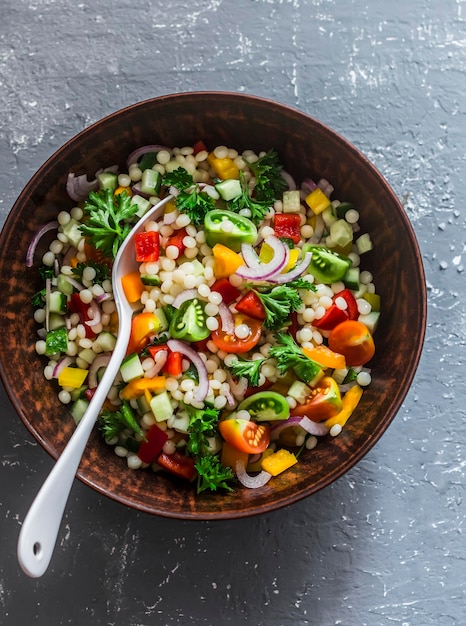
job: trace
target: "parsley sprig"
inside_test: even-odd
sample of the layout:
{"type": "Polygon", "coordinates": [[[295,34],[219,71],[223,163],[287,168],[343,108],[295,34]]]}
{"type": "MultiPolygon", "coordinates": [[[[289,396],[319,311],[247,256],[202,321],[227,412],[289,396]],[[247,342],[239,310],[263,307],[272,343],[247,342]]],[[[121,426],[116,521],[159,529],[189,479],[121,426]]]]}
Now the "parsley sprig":
{"type": "Polygon", "coordinates": [[[198,225],[203,224],[206,213],[215,208],[213,199],[206,193],[200,190],[199,185],[194,182],[192,175],[188,173],[186,169],[180,167],[164,176],[162,184],[168,187],[173,186],[181,192],[176,196],[175,201],[177,207],[179,211],[187,213],[193,224],[198,225]]]}
{"type": "Polygon", "coordinates": [[[232,491],[232,487],[227,483],[235,478],[231,468],[222,466],[219,457],[210,451],[208,438],[217,435],[217,426],[220,412],[214,408],[196,409],[189,405],[185,405],[185,409],[190,417],[189,428],[189,438],[187,444],[187,451],[195,459],[195,466],[198,472],[197,493],[207,490],[215,491],[220,488],[232,491]]]}
{"type": "Polygon", "coordinates": [[[132,409],[129,403],[124,400],[119,410],[109,410],[105,409],[101,411],[98,420],[100,430],[104,439],[109,440],[127,428],[128,428],[145,439],[144,433],[135,417],[132,409]]]}
{"type": "Polygon", "coordinates": [[[306,383],[310,383],[322,370],[321,366],[307,357],[294,340],[292,336],[279,332],[276,336],[276,344],[271,346],[269,352],[269,356],[277,359],[277,368],[280,374],[284,374],[291,368],[299,378],[306,383]]]}
{"type": "Polygon", "coordinates": [[[135,216],[139,206],[131,203],[131,198],[124,192],[114,196],[112,190],[107,189],[100,192],[90,192],[84,206],[85,220],[80,227],[81,232],[87,237],[89,243],[97,249],[101,250],[104,255],[110,257],[115,257],[121,244],[130,232],[131,228],[130,220],[135,216]]]}
{"type": "Polygon", "coordinates": [[[273,203],[287,188],[287,184],[281,174],[283,168],[279,160],[278,154],[275,150],[271,149],[256,161],[252,163],[247,162],[256,179],[256,183],[254,189],[255,196],[257,201],[273,203]]]}
{"type": "Polygon", "coordinates": [[[227,203],[228,209],[238,212],[247,208],[250,212],[252,221],[257,225],[262,221],[272,205],[274,201],[260,201],[251,197],[249,187],[244,177],[243,172],[240,172],[240,180],[242,191],[241,195],[238,196],[227,203]]]}
{"type": "Polygon", "coordinates": [[[262,366],[267,359],[265,358],[252,360],[250,361],[238,356],[238,359],[227,366],[235,378],[246,378],[249,384],[253,387],[259,386],[260,371],[262,366]]]}
{"type": "Polygon", "coordinates": [[[254,291],[261,301],[266,313],[266,317],[264,324],[269,330],[277,330],[289,324],[289,317],[291,312],[295,312],[302,306],[302,299],[299,293],[298,289],[315,290],[315,287],[305,279],[299,278],[286,284],[272,287],[268,286],[250,284],[249,287],[254,291]]]}

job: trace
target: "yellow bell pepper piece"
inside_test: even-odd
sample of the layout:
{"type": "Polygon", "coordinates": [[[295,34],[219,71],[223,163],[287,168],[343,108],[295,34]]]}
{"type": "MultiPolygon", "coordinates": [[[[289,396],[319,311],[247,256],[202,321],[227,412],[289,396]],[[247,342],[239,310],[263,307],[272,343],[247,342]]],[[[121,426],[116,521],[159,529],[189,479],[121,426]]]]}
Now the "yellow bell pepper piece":
{"type": "MultiPolygon", "coordinates": [[[[298,259],[301,252],[299,248],[294,248],[289,251],[289,257],[288,262],[281,272],[281,273],[285,273],[291,270],[296,264],[298,259]]],[[[271,261],[274,255],[273,248],[266,243],[263,243],[260,250],[259,257],[262,263],[267,263],[271,261]]]]}
{"type": "Polygon", "coordinates": [[[164,208],[164,214],[168,214],[171,213],[177,209],[176,204],[174,200],[171,200],[167,202],[164,208]]]}
{"type": "Polygon", "coordinates": [[[331,205],[330,199],[324,194],[320,188],[317,188],[309,194],[305,199],[305,201],[315,214],[317,215],[323,212],[327,208],[331,205]]]}
{"type": "Polygon", "coordinates": [[[235,272],[244,262],[241,256],[222,244],[216,243],[212,249],[214,260],[214,273],[216,278],[227,277],[235,273],[235,272]]]}
{"type": "Polygon", "coordinates": [[[335,416],[325,421],[325,425],[330,429],[337,424],[342,427],[344,426],[356,408],[363,394],[363,390],[359,385],[355,385],[348,390],[344,395],[342,399],[342,410],[335,416]]]}
{"type": "Polygon", "coordinates": [[[217,158],[213,152],[209,154],[207,160],[208,162],[222,180],[231,179],[239,179],[239,170],[232,159],[228,157],[222,158],[217,158]]]}
{"type": "Polygon", "coordinates": [[[72,367],[65,367],[60,373],[58,379],[58,384],[63,387],[68,387],[77,389],[82,386],[88,374],[88,370],[80,368],[72,367]]]}
{"type": "Polygon", "coordinates": [[[159,391],[165,388],[165,376],[158,376],[151,378],[140,378],[131,380],[122,390],[120,393],[120,398],[128,401],[144,395],[146,391],[159,391]]]}
{"type": "Polygon", "coordinates": [[[266,458],[262,461],[262,469],[274,476],[276,476],[292,466],[298,462],[298,460],[294,454],[285,449],[281,449],[266,458]]]}
{"type": "Polygon", "coordinates": [[[121,279],[122,286],[126,297],[129,303],[133,303],[138,302],[146,288],[141,280],[139,271],[135,271],[124,275],[121,279]]]}

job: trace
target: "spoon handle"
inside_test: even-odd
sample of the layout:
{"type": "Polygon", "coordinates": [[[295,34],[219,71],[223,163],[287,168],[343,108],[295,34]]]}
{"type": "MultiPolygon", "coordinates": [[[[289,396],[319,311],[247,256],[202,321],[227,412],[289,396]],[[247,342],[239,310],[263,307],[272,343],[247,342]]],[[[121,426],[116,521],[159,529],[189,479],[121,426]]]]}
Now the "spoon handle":
{"type": "Polygon", "coordinates": [[[85,413],[61,455],[43,484],[32,504],[22,525],[18,541],[17,554],[20,565],[25,573],[32,577],[40,577],[46,571],[53,553],[64,510],[82,455],[98,415],[124,356],[129,337],[129,327],[127,332],[120,328],[117,344],[103,376],[85,413]]]}

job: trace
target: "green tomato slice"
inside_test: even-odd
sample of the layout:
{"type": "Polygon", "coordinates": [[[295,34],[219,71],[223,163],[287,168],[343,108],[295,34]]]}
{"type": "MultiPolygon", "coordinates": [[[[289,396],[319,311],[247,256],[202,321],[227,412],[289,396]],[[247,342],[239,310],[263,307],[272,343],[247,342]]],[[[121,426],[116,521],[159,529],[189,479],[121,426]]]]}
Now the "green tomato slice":
{"type": "Polygon", "coordinates": [[[251,419],[258,422],[266,421],[287,420],[290,414],[290,408],[284,396],[276,392],[270,391],[263,391],[251,395],[240,403],[237,410],[246,410],[251,414],[251,419]]]}
{"type": "Polygon", "coordinates": [[[308,252],[312,252],[312,258],[308,270],[319,282],[326,284],[330,284],[338,281],[342,279],[351,265],[351,260],[344,256],[327,248],[320,246],[306,244],[303,248],[303,256],[308,252]]]}
{"type": "Polygon", "coordinates": [[[257,228],[251,220],[232,211],[220,209],[214,209],[206,214],[204,222],[204,230],[206,238],[206,243],[211,247],[219,243],[227,247],[236,252],[240,251],[242,243],[254,244],[258,236],[257,228]]]}
{"type": "Polygon", "coordinates": [[[207,338],[210,334],[210,332],[206,325],[205,303],[196,298],[183,302],[179,308],[175,312],[170,322],[169,331],[172,338],[182,340],[193,342],[200,341],[207,338]]]}

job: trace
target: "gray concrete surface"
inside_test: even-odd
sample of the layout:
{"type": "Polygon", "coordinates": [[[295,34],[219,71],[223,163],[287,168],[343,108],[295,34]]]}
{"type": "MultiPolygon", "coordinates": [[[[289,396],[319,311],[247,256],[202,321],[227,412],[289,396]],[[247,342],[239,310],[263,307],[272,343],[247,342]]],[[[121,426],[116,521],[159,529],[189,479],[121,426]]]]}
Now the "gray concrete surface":
{"type": "Polygon", "coordinates": [[[449,626],[465,624],[466,561],[465,526],[465,291],[464,287],[466,106],[466,2],[462,0],[268,0],[126,1],[2,0],[0,11],[0,207],[2,224],[27,179],[62,143],[95,120],[130,103],[171,92],[201,89],[242,91],[276,99],[314,115],[354,142],[385,175],[401,199],[408,194],[406,209],[421,245],[428,283],[429,315],[425,351],[412,388],[390,430],[360,464],[329,488],[292,507],[249,520],[218,523],[192,523],[149,517],[111,502],[77,482],[73,489],[51,566],[43,579],[31,580],[20,571],[16,559],[16,542],[21,522],[41,480],[52,466],[51,458],[30,438],[2,390],[0,400],[0,623],[11,625],[118,625],[131,626],[207,624],[389,626],[449,626]]]}

